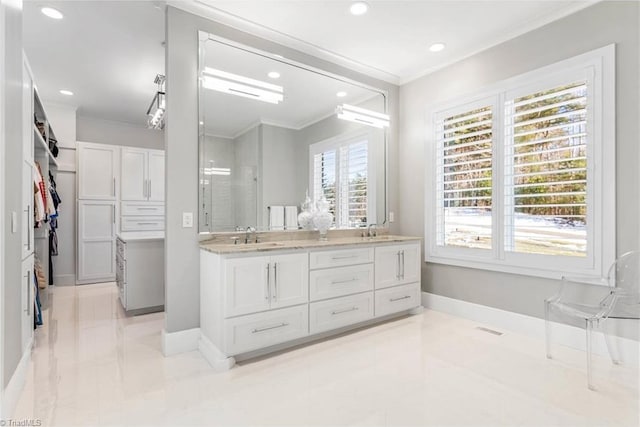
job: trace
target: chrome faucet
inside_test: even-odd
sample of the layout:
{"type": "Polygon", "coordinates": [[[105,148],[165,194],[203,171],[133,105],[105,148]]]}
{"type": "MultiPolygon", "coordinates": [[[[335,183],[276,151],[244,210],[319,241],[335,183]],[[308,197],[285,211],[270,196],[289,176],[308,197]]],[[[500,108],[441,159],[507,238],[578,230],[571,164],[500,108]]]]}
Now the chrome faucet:
{"type": "Polygon", "coordinates": [[[253,233],[255,237],[255,242],[256,244],[258,241],[256,229],[251,226],[246,227],[245,244],[246,244],[250,243],[253,239],[251,239],[251,234],[253,233]]]}
{"type": "Polygon", "coordinates": [[[377,228],[376,224],[371,224],[368,226],[368,230],[367,234],[369,238],[378,236],[377,235],[377,228]]]}

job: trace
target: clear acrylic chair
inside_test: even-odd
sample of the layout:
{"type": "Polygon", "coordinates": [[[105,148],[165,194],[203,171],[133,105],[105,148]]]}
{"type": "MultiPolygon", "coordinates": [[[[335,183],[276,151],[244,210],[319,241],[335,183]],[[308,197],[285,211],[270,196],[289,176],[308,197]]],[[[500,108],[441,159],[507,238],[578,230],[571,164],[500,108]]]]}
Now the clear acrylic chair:
{"type": "Polygon", "coordinates": [[[580,322],[586,328],[587,384],[589,389],[595,390],[592,374],[592,356],[593,332],[595,328],[599,329],[603,332],[608,350],[614,364],[620,364],[619,354],[606,324],[608,319],[640,319],[640,251],[632,251],[624,254],[615,261],[609,270],[607,278],[601,279],[602,283],[608,285],[596,301],[590,303],[584,294],[571,295],[571,290],[580,289],[580,285],[570,285],[570,283],[593,283],[592,279],[573,277],[563,277],[560,291],[554,296],[545,301],[546,345],[546,352],[547,358],[551,359],[551,318],[561,317],[570,323],[572,319],[580,322]]]}

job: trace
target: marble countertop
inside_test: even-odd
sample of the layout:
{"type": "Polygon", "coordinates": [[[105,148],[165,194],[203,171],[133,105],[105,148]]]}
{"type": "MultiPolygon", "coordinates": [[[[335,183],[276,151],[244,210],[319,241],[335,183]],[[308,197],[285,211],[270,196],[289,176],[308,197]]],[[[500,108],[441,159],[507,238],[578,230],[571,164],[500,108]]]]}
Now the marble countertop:
{"type": "Polygon", "coordinates": [[[155,232],[125,232],[117,233],[117,237],[121,239],[122,241],[127,242],[135,241],[152,240],[164,240],[165,236],[163,231],[155,232]]]}
{"type": "Polygon", "coordinates": [[[271,251],[280,250],[305,249],[324,248],[359,245],[368,245],[380,243],[389,243],[421,240],[421,237],[392,235],[383,235],[376,237],[340,237],[330,238],[326,241],[315,240],[292,240],[270,241],[246,244],[242,243],[235,244],[229,243],[209,242],[205,241],[200,243],[200,249],[217,254],[234,254],[271,251]]]}

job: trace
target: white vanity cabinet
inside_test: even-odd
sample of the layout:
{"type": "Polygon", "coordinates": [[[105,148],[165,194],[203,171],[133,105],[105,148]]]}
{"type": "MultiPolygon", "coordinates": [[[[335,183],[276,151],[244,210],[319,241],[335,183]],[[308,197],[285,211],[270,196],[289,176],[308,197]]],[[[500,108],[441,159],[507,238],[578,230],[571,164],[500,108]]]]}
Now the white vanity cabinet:
{"type": "Polygon", "coordinates": [[[277,249],[250,249],[246,245],[202,244],[200,254],[200,351],[215,366],[232,367],[236,356],[260,350],[265,352],[311,339],[315,335],[343,331],[347,328],[420,307],[420,248],[418,239],[394,236],[397,240],[377,242],[354,237],[353,243],[332,246],[312,241],[280,243],[277,249]]]}

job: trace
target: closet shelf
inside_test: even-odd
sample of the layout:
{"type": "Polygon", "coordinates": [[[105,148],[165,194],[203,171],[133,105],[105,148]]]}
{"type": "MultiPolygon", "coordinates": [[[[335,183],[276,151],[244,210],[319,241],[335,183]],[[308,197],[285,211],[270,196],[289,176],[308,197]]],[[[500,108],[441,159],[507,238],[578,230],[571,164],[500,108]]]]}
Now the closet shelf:
{"type": "Polygon", "coordinates": [[[33,126],[35,138],[36,143],[35,144],[36,151],[47,153],[46,154],[50,165],[56,168],[60,167],[56,159],[53,155],[44,139],[40,133],[35,123],[33,126]]]}

